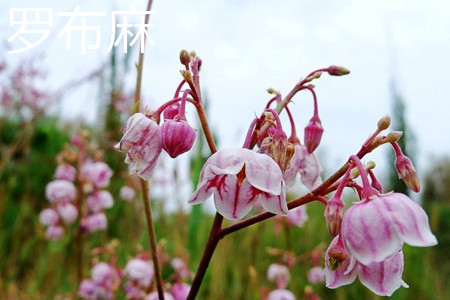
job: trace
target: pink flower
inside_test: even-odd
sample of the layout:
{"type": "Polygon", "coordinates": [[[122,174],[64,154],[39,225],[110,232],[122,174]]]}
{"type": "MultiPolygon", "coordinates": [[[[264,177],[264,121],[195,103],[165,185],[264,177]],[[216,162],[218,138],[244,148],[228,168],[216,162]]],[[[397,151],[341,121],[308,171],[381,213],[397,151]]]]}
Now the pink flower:
{"type": "Polygon", "coordinates": [[[51,225],[53,226],[49,226],[46,231],[46,237],[51,240],[57,240],[61,238],[64,234],[64,230],[61,226],[55,225],[51,225]]]}
{"type": "Polygon", "coordinates": [[[78,211],[76,207],[73,205],[69,203],[61,203],[57,205],[57,210],[62,219],[68,224],[69,224],[75,221],[78,215],[78,211]]]}
{"type": "Polygon", "coordinates": [[[337,194],[327,202],[327,205],[324,214],[328,230],[332,236],[336,236],[340,233],[343,214],[344,204],[340,198],[340,194],[337,194]]]}
{"type": "Polygon", "coordinates": [[[308,152],[308,153],[312,153],[318,146],[319,145],[324,131],[320,120],[318,116],[313,116],[310,121],[309,123],[305,128],[304,135],[305,133],[305,145],[308,152]]]}
{"type": "Polygon", "coordinates": [[[125,163],[130,164],[130,173],[132,174],[136,173],[140,177],[144,179],[149,179],[162,149],[160,141],[160,127],[154,120],[141,113],[137,113],[129,118],[124,128],[124,134],[122,138],[115,148],[123,152],[127,152],[125,163]]]}
{"type": "Polygon", "coordinates": [[[78,296],[85,299],[91,299],[95,300],[96,299],[100,299],[100,296],[98,292],[98,288],[96,284],[91,280],[83,280],[80,285],[78,292],[78,296]]]}
{"type": "Polygon", "coordinates": [[[207,160],[201,171],[198,185],[196,191],[189,201],[189,203],[194,204],[202,203],[214,193],[214,200],[217,211],[226,218],[232,220],[236,220],[245,216],[252,208],[256,201],[260,201],[262,206],[268,211],[277,214],[287,214],[288,209],[285,198],[285,188],[281,170],[275,161],[265,154],[260,154],[247,149],[227,149],[218,151],[207,160]]]}
{"type": "Polygon", "coordinates": [[[295,152],[292,158],[290,163],[290,167],[284,173],[283,177],[288,187],[294,184],[298,172],[301,176],[301,182],[310,190],[317,188],[322,182],[320,174],[322,170],[319,161],[317,157],[314,153],[309,153],[305,146],[300,145],[296,144],[295,147],[295,152]]]}
{"type": "Polygon", "coordinates": [[[312,268],[308,271],[307,277],[309,282],[312,284],[320,283],[324,281],[325,280],[325,276],[323,268],[317,266],[312,268]]]}
{"type": "Polygon", "coordinates": [[[123,200],[128,202],[132,201],[135,197],[135,191],[132,187],[126,186],[122,186],[121,190],[120,191],[120,196],[123,200]]]}
{"type": "Polygon", "coordinates": [[[81,176],[85,179],[89,180],[93,185],[100,188],[109,186],[110,179],[113,173],[107,164],[103,162],[85,162],[81,168],[81,176]]]}
{"type": "Polygon", "coordinates": [[[46,196],[50,202],[55,203],[72,201],[76,196],[76,191],[75,187],[72,182],[65,180],[55,180],[47,184],[46,189],[46,196]]]}
{"type": "Polygon", "coordinates": [[[176,283],[172,286],[171,293],[175,300],[186,300],[190,290],[191,286],[185,283],[176,283]]]}
{"type": "Polygon", "coordinates": [[[282,289],[278,289],[270,292],[267,298],[267,300],[294,300],[296,299],[294,294],[288,290],[282,289]]]}
{"type": "Polygon", "coordinates": [[[99,230],[105,229],[107,225],[107,221],[106,217],[104,213],[94,213],[96,214],[89,215],[83,222],[83,227],[87,232],[91,232],[99,230]]]}
{"type": "Polygon", "coordinates": [[[373,262],[381,262],[394,255],[402,248],[403,242],[413,246],[431,246],[437,244],[436,238],[431,231],[428,222],[428,217],[421,207],[405,195],[398,193],[381,194],[377,193],[370,196],[355,204],[346,211],[342,220],[341,234],[346,247],[355,258],[364,265],[368,265],[373,262]]]}
{"type": "Polygon", "coordinates": [[[196,137],[196,133],[195,129],[190,126],[185,120],[166,120],[161,127],[160,141],[163,148],[172,158],[174,158],[190,150],[194,143],[196,137]]]}
{"type": "Polygon", "coordinates": [[[76,170],[74,167],[68,164],[62,164],[57,167],[55,177],[58,179],[66,180],[70,181],[74,181],[76,178],[77,171],[76,170]]]}
{"type": "Polygon", "coordinates": [[[116,287],[120,284],[120,278],[118,273],[117,270],[108,264],[103,262],[102,262],[95,264],[91,271],[91,275],[92,279],[95,284],[103,286],[109,289],[116,287]]]}
{"type": "Polygon", "coordinates": [[[391,296],[400,286],[409,287],[401,278],[403,271],[403,254],[401,250],[396,252],[394,255],[380,262],[376,262],[366,265],[360,263],[346,250],[344,245],[338,236],[333,239],[327,251],[325,257],[325,270],[326,286],[329,288],[337,288],[352,283],[359,276],[360,282],[378,295],[383,296],[391,296]]]}
{"type": "Polygon", "coordinates": [[[42,225],[51,226],[55,225],[58,223],[59,219],[58,213],[53,209],[47,208],[43,210],[42,210],[39,216],[39,220],[42,225]]]}
{"type": "Polygon", "coordinates": [[[301,227],[303,227],[306,222],[307,222],[309,218],[307,213],[306,210],[306,206],[303,205],[290,210],[289,211],[287,217],[289,223],[296,226],[301,227]]]}
{"type": "Polygon", "coordinates": [[[396,169],[399,176],[410,189],[417,193],[418,192],[420,191],[420,183],[419,178],[412,162],[410,159],[401,153],[400,155],[396,155],[395,166],[396,169]]]}
{"type": "Polygon", "coordinates": [[[182,278],[186,278],[185,279],[189,278],[192,274],[192,273],[189,269],[185,261],[180,258],[176,258],[178,257],[171,259],[171,265],[177,275],[178,275],[182,278]]]}
{"type": "Polygon", "coordinates": [[[138,282],[145,287],[148,287],[153,279],[154,275],[154,270],[153,263],[149,262],[143,260],[138,258],[134,258],[127,262],[124,270],[125,274],[127,274],[129,278],[138,282]]]}
{"type": "Polygon", "coordinates": [[[95,213],[112,207],[113,205],[113,199],[111,194],[107,191],[102,190],[100,191],[95,191],[94,193],[87,197],[87,205],[91,211],[95,213]]]}
{"type": "MultiPolygon", "coordinates": [[[[159,300],[158,292],[157,293],[156,291],[151,293],[144,299],[147,300],[159,300]]],[[[167,300],[175,300],[172,295],[166,292],[164,292],[164,299],[167,300]]]]}
{"type": "Polygon", "coordinates": [[[279,264],[271,264],[268,269],[267,276],[270,281],[274,281],[279,289],[284,289],[287,285],[290,279],[290,274],[289,270],[286,266],[279,264]]]}

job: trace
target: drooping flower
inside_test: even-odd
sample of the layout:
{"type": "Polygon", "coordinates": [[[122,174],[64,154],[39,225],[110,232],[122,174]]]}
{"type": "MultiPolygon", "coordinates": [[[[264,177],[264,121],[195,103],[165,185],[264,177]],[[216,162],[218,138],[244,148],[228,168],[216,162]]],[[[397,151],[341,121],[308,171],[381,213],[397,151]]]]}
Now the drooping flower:
{"type": "Polygon", "coordinates": [[[309,153],[313,153],[313,151],[317,148],[320,143],[324,131],[322,125],[322,124],[318,116],[314,115],[311,119],[308,124],[305,128],[304,132],[305,136],[305,145],[308,152],[309,153]]]}
{"type": "Polygon", "coordinates": [[[420,183],[419,178],[412,162],[409,158],[402,154],[400,155],[396,155],[395,166],[396,169],[399,176],[410,189],[417,193],[418,192],[420,191],[420,183]]]}
{"type": "Polygon", "coordinates": [[[127,152],[125,163],[130,164],[130,173],[135,174],[144,179],[149,179],[158,159],[162,149],[160,141],[160,127],[154,120],[141,113],[136,113],[128,119],[124,128],[123,136],[119,143],[115,147],[118,151],[127,152]]]}
{"type": "Polygon", "coordinates": [[[316,267],[313,267],[309,270],[307,275],[308,281],[312,284],[320,283],[324,281],[325,279],[324,269],[318,266],[314,266],[316,267]]]}
{"type": "Polygon", "coordinates": [[[315,153],[309,153],[305,146],[297,144],[295,147],[295,151],[293,156],[290,162],[290,167],[284,172],[283,177],[288,187],[291,187],[295,182],[296,177],[299,172],[301,177],[301,181],[310,191],[316,188],[322,183],[321,172],[322,170],[318,159],[315,153]]]}
{"type": "Polygon", "coordinates": [[[84,163],[81,169],[81,176],[85,179],[89,180],[95,187],[101,188],[109,186],[110,179],[113,173],[109,166],[105,163],[100,161],[98,162],[93,162],[89,161],[84,163]]]}
{"type": "Polygon", "coordinates": [[[355,204],[345,212],[342,221],[341,234],[344,242],[349,252],[360,262],[365,265],[375,262],[381,262],[395,254],[401,249],[404,243],[414,246],[432,246],[438,243],[436,238],[432,233],[430,229],[427,216],[422,207],[403,194],[397,193],[380,194],[378,193],[370,196],[355,204]]]}
{"type": "Polygon", "coordinates": [[[190,290],[191,286],[185,283],[179,282],[181,283],[176,283],[172,286],[171,293],[175,300],[186,300],[190,290]]]}
{"type": "Polygon", "coordinates": [[[295,295],[291,292],[289,290],[283,289],[278,289],[270,292],[267,298],[267,300],[296,300],[295,295]]]}
{"type": "Polygon", "coordinates": [[[247,149],[225,149],[217,152],[210,157],[206,162],[201,171],[198,185],[196,191],[189,201],[189,203],[194,204],[202,203],[214,193],[214,200],[217,211],[226,218],[232,220],[236,220],[245,216],[251,209],[254,206],[255,202],[259,200],[264,209],[276,214],[287,214],[288,209],[285,198],[285,188],[281,170],[275,161],[265,154],[260,154],[247,149]]]}
{"type": "Polygon", "coordinates": [[[88,232],[93,232],[99,230],[105,229],[107,226],[107,221],[106,217],[104,213],[98,212],[100,213],[95,213],[86,217],[82,223],[83,229],[87,231],[88,232]]]}
{"type": "Polygon", "coordinates": [[[340,194],[336,193],[336,195],[327,202],[327,205],[325,210],[324,215],[326,222],[327,227],[329,231],[332,236],[337,236],[341,229],[341,225],[343,214],[344,204],[340,198],[340,194]]]}
{"type": "Polygon", "coordinates": [[[76,191],[75,187],[72,182],[65,180],[55,180],[48,183],[46,187],[46,196],[49,201],[53,203],[66,202],[72,201],[76,196],[76,191]]]}
{"type": "Polygon", "coordinates": [[[42,210],[39,216],[39,220],[42,225],[51,226],[55,225],[58,223],[59,219],[58,213],[53,209],[49,208],[45,208],[47,209],[42,210]]]}
{"type": "Polygon", "coordinates": [[[357,261],[345,247],[340,237],[338,236],[333,239],[327,251],[325,257],[325,272],[326,286],[329,288],[337,288],[352,283],[359,276],[360,282],[378,295],[383,296],[389,296],[401,286],[408,287],[403,281],[401,277],[403,272],[403,253],[401,250],[396,252],[394,255],[380,262],[375,262],[365,265],[357,261]]]}
{"type": "Polygon", "coordinates": [[[161,135],[160,133],[161,144],[164,150],[173,158],[174,158],[190,150],[194,143],[196,137],[196,133],[195,129],[188,124],[186,120],[172,119],[174,120],[166,120],[161,127],[161,135]]]}

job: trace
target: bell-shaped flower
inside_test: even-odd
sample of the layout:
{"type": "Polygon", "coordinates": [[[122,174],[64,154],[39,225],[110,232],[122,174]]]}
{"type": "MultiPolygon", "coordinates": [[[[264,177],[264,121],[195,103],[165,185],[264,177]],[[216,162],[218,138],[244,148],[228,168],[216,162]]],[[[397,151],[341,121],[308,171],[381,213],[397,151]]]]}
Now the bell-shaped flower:
{"type": "Polygon", "coordinates": [[[282,289],[286,288],[290,279],[290,274],[289,270],[287,266],[275,263],[270,265],[267,272],[267,276],[269,280],[275,282],[277,287],[277,288],[282,289]]]}
{"type": "Polygon", "coordinates": [[[403,194],[397,193],[379,194],[372,194],[372,195],[353,205],[345,212],[342,220],[341,231],[342,238],[349,252],[360,262],[366,266],[373,262],[381,262],[397,253],[402,247],[404,243],[414,246],[432,246],[438,243],[436,238],[432,233],[430,229],[427,216],[422,207],[403,194]]]}
{"type": "Polygon", "coordinates": [[[57,224],[59,220],[59,216],[57,212],[53,209],[49,208],[45,208],[47,209],[42,210],[39,216],[39,220],[42,225],[51,226],[55,225],[57,224]]]}
{"type": "Polygon", "coordinates": [[[275,161],[267,155],[254,152],[248,149],[225,149],[217,152],[210,157],[206,162],[201,171],[198,185],[196,191],[189,201],[189,203],[194,204],[202,203],[214,193],[214,199],[216,208],[219,213],[226,218],[232,220],[240,219],[247,214],[259,199],[263,208],[272,213],[285,215],[288,211],[285,196],[286,192],[281,170],[275,161]]]}
{"type": "Polygon", "coordinates": [[[319,145],[324,131],[320,120],[318,116],[316,115],[314,116],[313,116],[308,124],[305,128],[304,132],[305,136],[305,145],[308,152],[308,153],[312,153],[319,145]]]}
{"type": "Polygon", "coordinates": [[[401,278],[404,264],[402,250],[398,251],[392,256],[380,262],[374,262],[367,265],[363,265],[355,259],[345,247],[339,236],[337,236],[332,241],[325,255],[325,275],[326,287],[334,289],[352,283],[358,277],[362,284],[378,295],[383,296],[389,296],[401,286],[409,287],[401,278]]]}
{"type": "Polygon", "coordinates": [[[123,136],[119,143],[115,147],[118,151],[127,152],[125,163],[130,164],[130,173],[135,174],[144,179],[149,179],[158,159],[162,149],[160,141],[160,127],[154,120],[141,113],[136,113],[128,119],[124,128],[123,136]]]}
{"type": "Polygon", "coordinates": [[[78,216],[78,212],[77,208],[73,205],[69,203],[62,203],[58,204],[56,209],[63,220],[68,224],[69,224],[75,221],[78,216]]]}
{"type": "Polygon", "coordinates": [[[82,224],[82,228],[88,232],[92,232],[105,229],[107,226],[107,220],[105,214],[101,212],[97,213],[95,213],[86,217],[83,221],[82,224]]]}
{"type": "Polygon", "coordinates": [[[77,171],[76,170],[74,167],[68,164],[62,164],[57,167],[55,175],[56,179],[68,180],[69,181],[74,181],[76,178],[77,171]]]}
{"type": "Polygon", "coordinates": [[[310,191],[316,188],[322,183],[321,172],[322,170],[318,159],[315,153],[309,153],[305,146],[297,144],[295,147],[295,151],[292,158],[290,162],[290,167],[284,172],[283,177],[288,187],[291,187],[295,182],[296,177],[299,172],[301,177],[301,181],[310,191]]]}
{"type": "Polygon", "coordinates": [[[69,181],[65,180],[55,180],[48,183],[46,187],[46,196],[48,200],[52,203],[69,202],[75,199],[76,193],[76,189],[73,183],[69,181]]]}
{"type": "Polygon", "coordinates": [[[174,158],[190,150],[194,143],[196,137],[196,133],[195,129],[188,124],[186,120],[180,119],[175,119],[173,120],[166,120],[161,127],[161,133],[160,138],[161,144],[164,150],[173,158],[174,158]]]}
{"type": "Polygon", "coordinates": [[[95,213],[112,207],[113,205],[113,198],[109,191],[102,190],[100,191],[95,191],[94,193],[87,197],[87,205],[91,211],[95,213]]]}

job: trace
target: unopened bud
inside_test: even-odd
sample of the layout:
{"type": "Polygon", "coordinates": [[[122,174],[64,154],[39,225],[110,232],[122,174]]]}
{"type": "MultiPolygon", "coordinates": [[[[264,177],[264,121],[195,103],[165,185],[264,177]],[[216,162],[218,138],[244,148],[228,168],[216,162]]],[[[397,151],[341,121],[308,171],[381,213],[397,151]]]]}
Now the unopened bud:
{"type": "Polygon", "coordinates": [[[175,119],[174,118],[177,114],[178,116],[180,106],[181,105],[177,102],[176,102],[165,109],[163,115],[165,120],[175,119]]]}
{"type": "Polygon", "coordinates": [[[185,66],[189,64],[190,62],[190,57],[189,53],[185,50],[184,49],[180,51],[180,55],[179,57],[181,64],[185,65],[185,66]]]}
{"type": "Polygon", "coordinates": [[[381,131],[387,129],[390,125],[391,121],[391,117],[389,115],[385,115],[385,116],[381,118],[378,122],[378,129],[381,131]]]}
{"type": "Polygon", "coordinates": [[[190,54],[191,58],[195,58],[197,55],[195,51],[191,51],[190,54]]]}
{"type": "Polygon", "coordinates": [[[349,74],[350,72],[351,71],[346,68],[341,66],[334,66],[334,65],[327,68],[327,71],[330,75],[335,76],[340,76],[349,74]]]}
{"type": "Polygon", "coordinates": [[[304,133],[305,141],[305,145],[309,153],[312,153],[318,146],[319,145],[324,131],[320,120],[318,117],[313,117],[305,128],[304,133]]]}
{"type": "Polygon", "coordinates": [[[180,72],[181,74],[187,82],[192,82],[192,75],[190,71],[182,70],[180,72]]]}
{"type": "Polygon", "coordinates": [[[344,205],[342,201],[339,197],[334,197],[328,201],[325,211],[324,215],[326,222],[327,227],[329,231],[332,236],[337,236],[340,232],[344,205]]]}
{"type": "Polygon", "coordinates": [[[274,94],[278,95],[279,93],[279,92],[272,88],[268,88],[267,91],[269,94],[274,94]]]}
{"type": "Polygon", "coordinates": [[[392,143],[396,142],[400,139],[403,134],[403,132],[401,131],[395,131],[388,133],[388,135],[386,137],[386,142],[392,143]]]}
{"type": "Polygon", "coordinates": [[[396,157],[395,163],[395,167],[399,176],[410,189],[417,193],[418,192],[420,191],[420,183],[419,178],[411,160],[407,157],[405,155],[401,154],[396,157]]]}
{"type": "Polygon", "coordinates": [[[315,79],[317,79],[321,77],[322,72],[315,72],[315,73],[307,78],[306,81],[309,82],[315,79]]]}
{"type": "Polygon", "coordinates": [[[366,169],[374,169],[376,166],[375,162],[373,161],[369,161],[366,165],[366,169]]]}
{"type": "Polygon", "coordinates": [[[355,178],[359,177],[360,173],[358,168],[356,167],[354,167],[350,172],[350,177],[351,179],[355,179],[355,178]]]}
{"type": "Polygon", "coordinates": [[[164,150],[173,158],[174,158],[190,150],[192,147],[196,137],[196,133],[195,129],[190,126],[186,121],[182,120],[167,120],[161,127],[161,133],[160,138],[161,144],[164,150]]]}

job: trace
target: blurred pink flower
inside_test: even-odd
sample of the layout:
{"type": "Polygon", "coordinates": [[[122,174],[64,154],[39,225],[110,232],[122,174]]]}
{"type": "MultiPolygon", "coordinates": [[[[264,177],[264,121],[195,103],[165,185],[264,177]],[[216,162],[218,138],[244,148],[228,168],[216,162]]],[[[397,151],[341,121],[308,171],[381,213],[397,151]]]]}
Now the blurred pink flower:
{"type": "MultiPolygon", "coordinates": [[[[158,294],[159,293],[155,291],[155,292],[150,293],[145,299],[146,300],[159,300],[158,294]]],[[[172,295],[166,292],[164,292],[164,299],[167,300],[175,300],[172,295]]]]}
{"type": "Polygon", "coordinates": [[[307,213],[306,211],[306,207],[307,206],[303,205],[290,210],[289,211],[287,217],[288,222],[293,225],[300,227],[303,227],[306,222],[307,222],[309,218],[307,213]]]}
{"type": "Polygon", "coordinates": [[[42,210],[39,216],[39,220],[42,225],[48,226],[52,226],[57,224],[59,220],[59,218],[58,214],[55,210],[50,208],[45,208],[47,209],[42,210]]]}
{"type": "Polygon", "coordinates": [[[270,292],[267,298],[267,300],[296,300],[296,298],[294,294],[288,290],[282,289],[278,289],[270,292]]]}
{"type": "Polygon", "coordinates": [[[120,195],[121,199],[128,202],[132,201],[135,197],[135,191],[132,187],[128,186],[122,186],[121,190],[120,191],[120,195]]]}
{"type": "Polygon", "coordinates": [[[86,179],[95,186],[99,188],[107,187],[110,183],[110,179],[113,173],[109,166],[103,162],[93,162],[87,161],[89,162],[85,162],[81,168],[81,176],[86,179]]]}
{"type": "Polygon", "coordinates": [[[91,232],[105,229],[107,226],[107,221],[106,217],[104,213],[97,213],[90,215],[85,218],[82,224],[83,228],[88,232],[91,232]]]}
{"type": "Polygon", "coordinates": [[[185,283],[176,283],[172,286],[171,293],[173,295],[174,300],[186,300],[190,290],[191,286],[185,283]]]}
{"type": "Polygon", "coordinates": [[[46,231],[46,237],[51,240],[56,240],[62,238],[62,237],[64,234],[64,229],[60,226],[56,225],[52,225],[48,227],[46,231]]]}
{"type": "Polygon", "coordinates": [[[95,213],[112,207],[113,205],[113,198],[109,191],[102,190],[100,191],[94,191],[91,195],[87,197],[87,205],[91,211],[95,213]]]}
{"type": "Polygon", "coordinates": [[[54,203],[67,202],[72,201],[76,196],[76,191],[75,187],[72,182],[65,180],[55,180],[48,183],[46,187],[46,196],[50,202],[54,203]]]}
{"type": "Polygon", "coordinates": [[[290,274],[289,270],[286,265],[276,264],[271,264],[268,269],[267,274],[268,279],[275,282],[278,289],[285,289],[290,279],[290,274]]]}
{"type": "Polygon", "coordinates": [[[76,207],[73,205],[69,203],[59,203],[56,208],[59,214],[64,221],[68,224],[69,224],[73,222],[77,219],[78,215],[78,211],[76,207]]]}
{"type": "Polygon", "coordinates": [[[77,173],[76,169],[72,166],[68,164],[62,164],[57,167],[55,177],[57,178],[55,179],[60,179],[64,180],[73,181],[76,179],[76,175],[77,173]]]}
{"type": "Polygon", "coordinates": [[[135,258],[128,261],[124,269],[125,274],[132,280],[138,281],[143,287],[148,287],[152,281],[154,276],[154,270],[153,263],[137,258],[135,258]]]}
{"type": "Polygon", "coordinates": [[[308,280],[311,284],[320,283],[324,281],[325,280],[325,276],[323,268],[318,266],[315,266],[309,270],[307,276],[308,280]]]}
{"type": "Polygon", "coordinates": [[[160,141],[160,127],[154,120],[141,113],[136,113],[128,119],[125,125],[122,138],[115,148],[120,151],[127,152],[125,163],[130,164],[130,173],[135,174],[144,179],[149,179],[158,159],[162,149],[160,141]]]}
{"type": "Polygon", "coordinates": [[[248,149],[225,149],[214,153],[206,162],[201,171],[198,185],[196,191],[189,201],[190,204],[195,204],[202,203],[214,193],[214,200],[217,211],[226,218],[232,220],[240,219],[247,214],[258,200],[266,210],[276,214],[286,215],[288,211],[285,196],[285,188],[281,170],[275,161],[267,155],[254,152],[248,149]]]}

